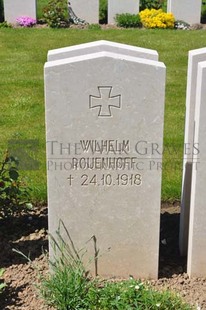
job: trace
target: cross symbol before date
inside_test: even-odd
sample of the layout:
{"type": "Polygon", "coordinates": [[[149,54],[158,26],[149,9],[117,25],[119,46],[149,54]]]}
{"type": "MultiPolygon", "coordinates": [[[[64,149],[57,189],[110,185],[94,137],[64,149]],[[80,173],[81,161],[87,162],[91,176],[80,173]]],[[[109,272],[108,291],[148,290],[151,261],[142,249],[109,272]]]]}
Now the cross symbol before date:
{"type": "Polygon", "coordinates": [[[69,182],[69,186],[72,186],[72,180],[75,179],[71,176],[73,175],[69,175],[69,177],[67,178],[69,182]]]}
{"type": "Polygon", "coordinates": [[[90,109],[95,108],[99,108],[99,111],[98,116],[101,117],[112,117],[111,107],[116,108],[120,108],[121,106],[121,95],[111,96],[112,88],[112,86],[99,86],[98,89],[99,93],[99,97],[90,95],[89,98],[89,105],[90,109]]]}

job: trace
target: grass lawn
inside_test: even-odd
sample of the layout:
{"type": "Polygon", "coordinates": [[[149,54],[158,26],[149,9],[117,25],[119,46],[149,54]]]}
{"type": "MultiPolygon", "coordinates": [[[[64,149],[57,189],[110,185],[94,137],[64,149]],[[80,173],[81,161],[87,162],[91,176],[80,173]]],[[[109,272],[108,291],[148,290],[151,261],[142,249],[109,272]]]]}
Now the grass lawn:
{"type": "Polygon", "coordinates": [[[164,62],[167,68],[164,145],[167,148],[164,155],[164,162],[162,196],[162,200],[173,200],[180,199],[183,148],[185,105],[187,68],[187,58],[189,50],[206,46],[206,31],[146,30],[133,29],[125,30],[88,30],[66,29],[33,29],[0,29],[0,90],[1,94],[0,105],[0,150],[2,155],[8,146],[8,140],[15,139],[35,139],[39,140],[39,146],[31,152],[32,157],[40,162],[40,169],[35,171],[22,171],[22,174],[28,177],[28,182],[33,190],[33,199],[46,200],[46,171],[45,148],[44,92],[43,69],[48,50],[102,39],[158,50],[160,61],[164,62]]]}

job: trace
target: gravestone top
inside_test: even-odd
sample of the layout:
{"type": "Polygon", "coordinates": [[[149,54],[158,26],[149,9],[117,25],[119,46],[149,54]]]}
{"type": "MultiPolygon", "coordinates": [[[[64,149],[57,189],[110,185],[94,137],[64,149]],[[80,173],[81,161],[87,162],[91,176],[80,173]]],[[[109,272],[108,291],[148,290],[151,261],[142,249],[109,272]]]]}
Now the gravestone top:
{"type": "Polygon", "coordinates": [[[165,69],[164,64],[157,61],[104,51],[88,54],[46,62],[45,68],[46,129],[47,139],[48,204],[49,208],[49,232],[54,235],[61,218],[72,236],[74,244],[79,249],[85,246],[87,250],[85,260],[94,257],[94,245],[87,242],[93,235],[96,239],[96,245],[99,252],[98,264],[98,274],[104,276],[111,276],[157,278],[158,272],[159,235],[161,181],[161,169],[157,169],[157,161],[161,165],[162,155],[151,151],[153,142],[162,150],[164,113],[165,69]]]}
{"type": "Polygon", "coordinates": [[[158,61],[158,62],[153,60],[140,58],[141,57],[135,57],[123,54],[119,54],[105,51],[101,51],[103,52],[100,52],[88,54],[66,58],[46,62],[45,65],[45,69],[51,67],[55,68],[57,66],[63,66],[66,64],[84,61],[86,60],[102,58],[111,58],[123,60],[145,64],[158,67],[157,68],[158,70],[159,66],[161,68],[165,68],[165,67],[164,63],[158,61]]]}
{"type": "Polygon", "coordinates": [[[122,54],[125,53],[130,55],[131,56],[135,56],[139,55],[139,57],[148,58],[152,60],[158,60],[158,55],[157,51],[140,47],[131,46],[126,44],[118,43],[104,40],[100,40],[94,42],[86,43],[78,45],[67,47],[51,50],[48,53],[48,61],[56,60],[70,57],[79,56],[83,54],[87,54],[91,53],[104,51],[120,53],[122,54]]]}

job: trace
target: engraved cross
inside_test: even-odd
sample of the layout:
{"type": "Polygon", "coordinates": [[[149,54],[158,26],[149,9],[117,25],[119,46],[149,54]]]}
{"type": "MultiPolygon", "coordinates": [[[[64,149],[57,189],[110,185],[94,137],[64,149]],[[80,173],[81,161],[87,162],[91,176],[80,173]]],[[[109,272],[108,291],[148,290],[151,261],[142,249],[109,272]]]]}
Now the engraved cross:
{"type": "Polygon", "coordinates": [[[99,111],[98,116],[101,117],[110,117],[112,116],[111,107],[118,108],[122,107],[121,106],[121,95],[111,96],[112,88],[112,86],[100,86],[98,87],[99,93],[99,97],[90,95],[89,102],[89,107],[92,108],[99,108],[99,111]]]}

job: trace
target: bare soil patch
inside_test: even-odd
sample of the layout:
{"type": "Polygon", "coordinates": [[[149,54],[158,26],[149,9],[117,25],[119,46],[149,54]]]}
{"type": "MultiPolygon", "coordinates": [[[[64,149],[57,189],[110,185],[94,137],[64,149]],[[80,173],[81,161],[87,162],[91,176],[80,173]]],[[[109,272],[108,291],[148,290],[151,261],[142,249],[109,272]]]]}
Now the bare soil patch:
{"type": "MultiPolygon", "coordinates": [[[[15,310],[25,309],[32,310],[41,309],[54,310],[44,304],[43,300],[39,298],[36,286],[39,282],[39,274],[46,274],[48,271],[48,257],[46,253],[48,252],[47,224],[47,206],[38,205],[30,213],[8,220],[0,220],[0,267],[6,268],[3,278],[7,285],[4,293],[0,295],[0,310],[15,310]],[[24,257],[12,251],[13,248],[17,249],[22,252],[32,260],[32,263],[28,263],[24,257]]],[[[188,302],[199,307],[198,309],[206,309],[206,278],[200,278],[190,279],[186,273],[186,258],[180,257],[178,247],[179,219],[179,202],[172,204],[166,203],[162,204],[161,219],[160,250],[159,279],[150,283],[157,289],[171,289],[179,294],[188,302]]]]}

